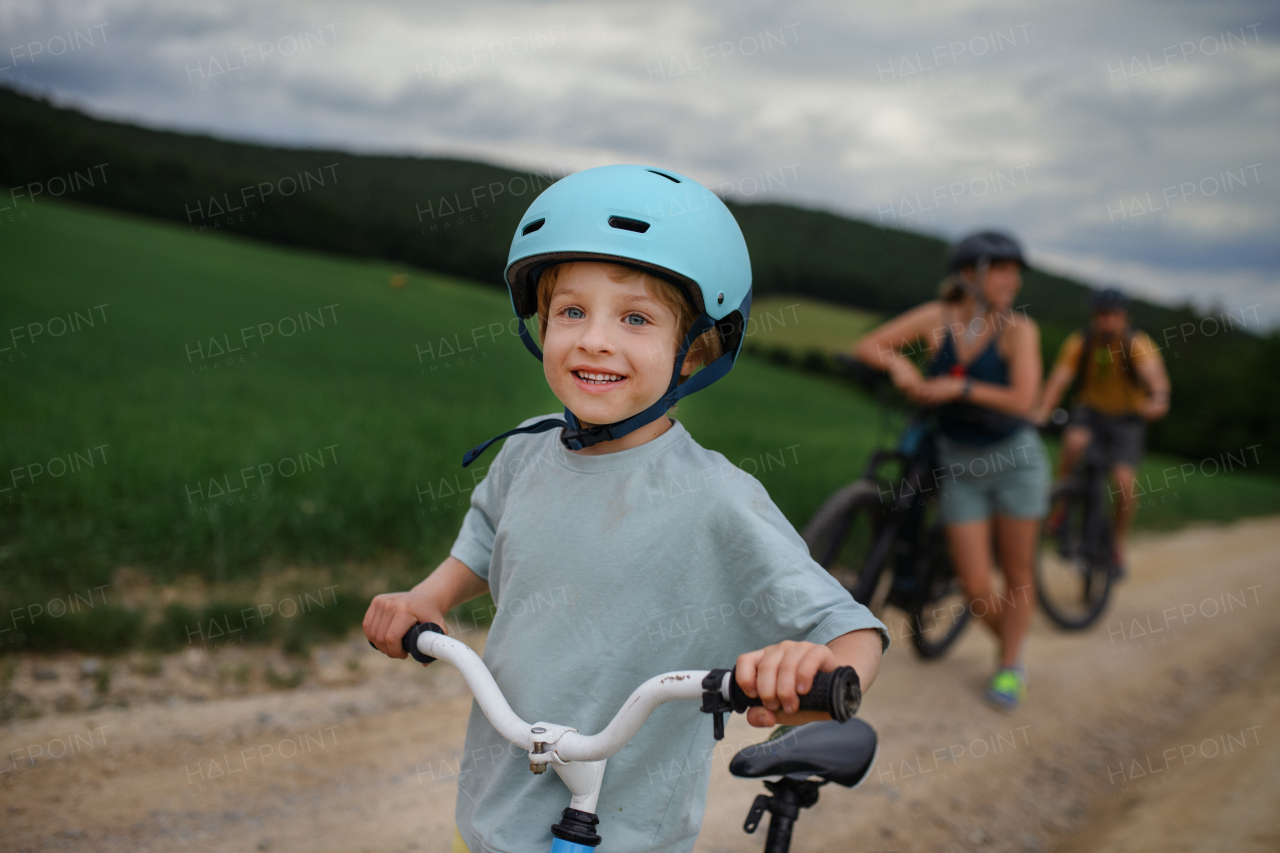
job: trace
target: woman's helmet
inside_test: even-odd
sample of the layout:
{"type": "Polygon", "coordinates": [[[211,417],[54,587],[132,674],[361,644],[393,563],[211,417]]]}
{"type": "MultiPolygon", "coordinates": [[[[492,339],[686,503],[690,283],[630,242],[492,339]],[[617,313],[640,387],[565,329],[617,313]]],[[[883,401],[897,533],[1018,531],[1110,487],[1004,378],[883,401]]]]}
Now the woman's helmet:
{"type": "Polygon", "coordinates": [[[1025,268],[1026,264],[1021,247],[1017,240],[1011,236],[997,231],[984,231],[971,234],[949,247],[947,258],[947,267],[949,272],[956,272],[966,267],[987,265],[1000,261],[1012,260],[1025,268]]]}
{"type": "Polygon", "coordinates": [[[463,465],[468,465],[493,442],[517,432],[539,432],[562,426],[562,443],[575,450],[620,437],[660,417],[680,399],[706,387],[729,372],[740,350],[749,315],[751,296],[751,268],[746,243],[733,216],[719,198],[694,180],[669,170],[637,165],[613,165],[586,170],[566,177],[541,193],[522,217],[512,242],[505,277],[524,344],[540,360],[542,355],[523,322],[537,313],[537,276],[550,265],[573,261],[612,262],[644,270],[677,285],[699,314],[677,353],[671,382],[664,396],[639,414],[619,423],[583,428],[567,408],[564,419],[549,419],[503,434],[467,452],[463,465]],[[700,335],[713,329],[720,336],[724,354],[682,383],[679,374],[689,347],[700,335]]]}

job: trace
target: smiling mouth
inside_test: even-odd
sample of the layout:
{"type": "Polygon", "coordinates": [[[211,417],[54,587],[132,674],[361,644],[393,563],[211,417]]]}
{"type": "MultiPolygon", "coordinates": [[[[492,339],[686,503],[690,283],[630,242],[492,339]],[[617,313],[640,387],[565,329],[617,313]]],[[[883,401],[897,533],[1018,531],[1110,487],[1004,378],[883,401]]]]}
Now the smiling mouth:
{"type": "Polygon", "coordinates": [[[600,385],[606,385],[622,381],[626,377],[619,375],[607,373],[590,372],[578,370],[572,372],[580,380],[589,384],[600,385]]]}

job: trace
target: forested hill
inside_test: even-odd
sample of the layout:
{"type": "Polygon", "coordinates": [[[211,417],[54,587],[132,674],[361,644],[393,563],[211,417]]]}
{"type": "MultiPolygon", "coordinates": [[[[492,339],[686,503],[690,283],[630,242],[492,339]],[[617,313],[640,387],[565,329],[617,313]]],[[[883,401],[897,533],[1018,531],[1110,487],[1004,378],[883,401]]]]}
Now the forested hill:
{"type": "MultiPolygon", "coordinates": [[[[357,155],[336,150],[279,148],[155,130],[98,119],[0,86],[0,184],[11,187],[0,216],[54,197],[169,220],[197,232],[228,233],[337,253],[385,258],[498,286],[512,232],[526,206],[559,175],[524,173],[483,163],[455,159],[357,155]]],[[[899,311],[933,296],[943,271],[944,241],[931,237],[783,204],[732,204],[751,251],[757,293],[797,293],[879,311],[899,311]]],[[[1207,326],[1190,310],[1137,303],[1134,319],[1163,346],[1175,387],[1173,415],[1152,430],[1153,447],[1187,455],[1209,455],[1280,437],[1280,378],[1275,370],[1280,342],[1241,331],[1225,332],[1216,320],[1207,326]]],[[[1046,356],[1085,319],[1085,285],[1032,268],[1020,301],[1042,326],[1046,356]]]]}
{"type": "MultiPolygon", "coordinates": [[[[498,285],[514,225],[536,194],[562,175],[524,173],[479,162],[437,158],[370,156],[323,149],[285,149],[154,130],[99,119],[0,87],[0,182],[19,188],[18,204],[55,196],[175,221],[196,231],[216,230],[342,253],[383,257],[498,285]]],[[[731,202],[751,249],[757,293],[797,292],[837,302],[884,311],[901,310],[933,295],[941,275],[945,243],[935,238],[781,204],[738,205],[731,202]]],[[[1038,316],[1074,326],[1083,318],[1084,285],[1035,271],[1028,276],[1025,298],[1038,316]]]]}

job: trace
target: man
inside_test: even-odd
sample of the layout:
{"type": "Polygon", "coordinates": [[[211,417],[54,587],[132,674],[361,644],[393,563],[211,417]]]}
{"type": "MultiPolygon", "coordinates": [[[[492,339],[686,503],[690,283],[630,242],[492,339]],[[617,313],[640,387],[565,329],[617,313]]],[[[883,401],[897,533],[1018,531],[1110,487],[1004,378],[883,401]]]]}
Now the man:
{"type": "MultiPolygon", "coordinates": [[[[1072,333],[1063,343],[1047,382],[1036,419],[1044,424],[1070,385],[1078,378],[1080,382],[1069,424],[1064,434],[1059,470],[1060,475],[1069,475],[1092,439],[1099,443],[1103,458],[1118,488],[1115,516],[1115,564],[1122,575],[1127,567],[1127,537],[1135,504],[1134,479],[1144,451],[1146,422],[1158,419],[1167,414],[1170,398],[1170,382],[1157,346],[1147,335],[1129,327],[1129,299],[1117,289],[1103,289],[1090,298],[1091,322],[1086,329],[1072,333]]],[[[1060,513],[1055,511],[1048,521],[1052,525],[1060,513]]]]}

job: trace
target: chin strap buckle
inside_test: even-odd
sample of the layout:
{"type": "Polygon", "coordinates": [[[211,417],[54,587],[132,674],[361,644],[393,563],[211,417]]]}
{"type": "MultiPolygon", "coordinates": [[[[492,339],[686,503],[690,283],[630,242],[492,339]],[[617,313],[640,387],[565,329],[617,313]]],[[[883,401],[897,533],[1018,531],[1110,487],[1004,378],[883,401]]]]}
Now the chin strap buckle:
{"type": "Polygon", "coordinates": [[[713,734],[716,741],[722,740],[725,736],[724,723],[724,715],[733,711],[735,706],[723,697],[722,688],[725,677],[732,670],[716,669],[711,671],[704,678],[702,682],[703,692],[703,701],[700,711],[713,714],[713,734]]]}
{"type": "Polygon", "coordinates": [[[581,450],[612,438],[607,426],[600,426],[584,427],[576,426],[572,428],[567,428],[562,431],[560,438],[561,443],[568,449],[574,451],[581,450]]]}

